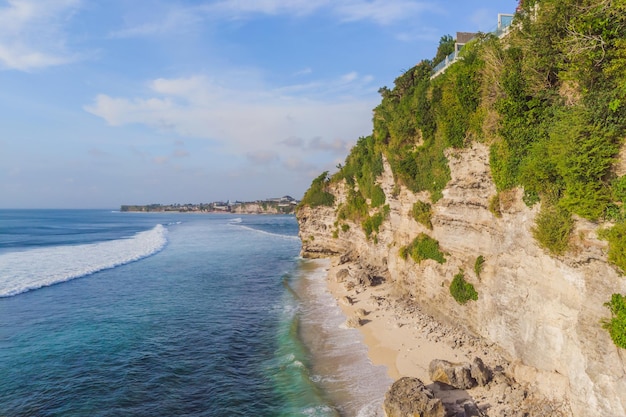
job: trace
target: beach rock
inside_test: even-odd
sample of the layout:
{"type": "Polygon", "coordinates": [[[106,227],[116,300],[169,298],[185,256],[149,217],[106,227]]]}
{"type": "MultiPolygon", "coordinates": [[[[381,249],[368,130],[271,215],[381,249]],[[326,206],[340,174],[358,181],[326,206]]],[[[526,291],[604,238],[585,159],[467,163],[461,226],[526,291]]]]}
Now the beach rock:
{"type": "Polygon", "coordinates": [[[340,269],[336,274],[336,281],[337,283],[341,283],[344,282],[349,275],[349,270],[345,268],[344,269],[340,269]]]}
{"type": "Polygon", "coordinates": [[[352,254],[350,253],[345,253],[339,257],[339,264],[345,264],[351,261],[352,261],[352,254]]]}
{"type": "Polygon", "coordinates": [[[446,414],[444,407],[440,399],[434,397],[433,392],[424,385],[422,381],[417,378],[403,377],[395,382],[386,394],[383,407],[386,417],[444,417],[446,414]]]}
{"type": "Polygon", "coordinates": [[[475,403],[471,401],[467,402],[463,404],[464,413],[464,417],[483,417],[485,414],[481,412],[481,411],[475,403]]]}
{"type": "Polygon", "coordinates": [[[353,304],[353,302],[352,298],[348,296],[345,296],[340,299],[340,303],[344,305],[349,306],[353,304]]]}
{"type": "Polygon", "coordinates": [[[433,382],[440,382],[451,386],[458,389],[469,389],[476,386],[476,381],[472,378],[470,366],[469,364],[452,363],[444,360],[436,359],[429,364],[429,376],[433,382]]]}
{"type": "Polygon", "coordinates": [[[362,309],[364,308],[360,308],[356,310],[355,313],[358,317],[365,317],[367,314],[366,310],[362,309]]]}
{"type": "Polygon", "coordinates": [[[347,319],[346,326],[352,328],[357,328],[361,326],[363,324],[362,323],[361,319],[357,316],[353,316],[347,319]]]}
{"type": "Polygon", "coordinates": [[[487,366],[483,362],[481,358],[475,357],[470,366],[471,376],[476,382],[480,386],[485,386],[490,382],[491,378],[491,372],[487,366]]]}

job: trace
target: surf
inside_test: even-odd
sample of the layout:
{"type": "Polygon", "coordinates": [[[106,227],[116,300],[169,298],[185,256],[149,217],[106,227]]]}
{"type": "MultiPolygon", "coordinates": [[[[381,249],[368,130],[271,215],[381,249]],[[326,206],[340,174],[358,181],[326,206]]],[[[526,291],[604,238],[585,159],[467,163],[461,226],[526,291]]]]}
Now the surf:
{"type": "Polygon", "coordinates": [[[163,225],[159,224],[152,229],[137,233],[131,237],[101,242],[78,245],[65,245],[40,248],[0,254],[0,297],[10,297],[29,291],[83,277],[107,269],[113,268],[148,257],[162,250],[167,245],[167,230],[163,225]]]}

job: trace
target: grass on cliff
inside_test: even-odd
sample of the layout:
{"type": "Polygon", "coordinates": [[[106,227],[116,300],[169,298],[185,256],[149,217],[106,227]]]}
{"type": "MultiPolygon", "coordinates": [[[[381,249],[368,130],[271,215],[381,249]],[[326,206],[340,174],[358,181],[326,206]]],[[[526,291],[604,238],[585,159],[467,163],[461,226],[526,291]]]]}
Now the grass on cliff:
{"type": "Polygon", "coordinates": [[[306,192],[300,204],[312,207],[323,206],[328,206],[332,207],[334,205],[335,199],[334,195],[328,191],[329,180],[328,175],[328,170],[314,179],[310,187],[306,192]]]}
{"type": "Polygon", "coordinates": [[[479,255],[476,259],[474,265],[474,271],[476,275],[476,276],[480,281],[480,276],[484,268],[485,260],[486,259],[482,256],[484,255],[479,255]]]}
{"type": "Polygon", "coordinates": [[[414,219],[418,222],[422,224],[427,228],[432,230],[432,224],[431,220],[432,216],[432,208],[431,204],[420,201],[418,201],[413,205],[411,213],[414,219]]]}
{"type": "MultiPolygon", "coordinates": [[[[448,36],[442,37],[435,61],[424,60],[395,79],[392,88],[381,87],[381,103],[374,109],[372,134],[359,140],[332,181],[344,180],[358,197],[349,199],[341,215],[360,224],[376,209],[385,205],[385,197],[376,181],[383,171],[383,154],[389,163],[397,186],[403,185],[414,192],[428,192],[433,203],[440,199],[444,188],[451,178],[445,151],[450,148],[462,148],[477,140],[490,146],[490,168],[498,193],[519,186],[524,187],[526,204],[549,203],[555,209],[537,217],[535,238],[554,255],[567,251],[567,232],[573,214],[594,221],[606,219],[622,222],[626,217],[618,204],[621,199],[612,168],[626,135],[626,3],[604,0],[542,0],[539,8],[533,10],[534,1],[524,2],[521,13],[516,13],[516,23],[504,39],[482,34],[462,48],[461,57],[440,76],[430,80],[433,64],[449,51],[453,40],[448,36]]],[[[317,183],[315,191],[304,200],[325,206],[332,200],[317,183]]],[[[626,242],[609,239],[614,254],[626,250],[626,242]]]]}
{"type": "Polygon", "coordinates": [[[475,289],[473,285],[465,280],[464,271],[460,270],[454,277],[452,281],[449,289],[450,293],[457,302],[462,305],[467,303],[468,301],[472,300],[476,301],[478,298],[478,294],[475,289]]]}
{"type": "Polygon", "coordinates": [[[611,312],[612,318],[608,320],[604,320],[602,324],[604,329],[608,331],[615,345],[623,349],[626,349],[626,296],[619,294],[613,294],[610,302],[605,303],[605,305],[611,312]]]}
{"type": "Polygon", "coordinates": [[[536,221],[536,225],[532,230],[534,236],[541,246],[554,255],[561,255],[565,253],[569,247],[570,238],[574,223],[570,213],[566,210],[562,208],[548,204],[545,204],[537,216],[536,221]]]}
{"type": "Polygon", "coordinates": [[[440,250],[438,241],[423,233],[421,233],[408,245],[400,248],[399,255],[401,258],[406,260],[409,256],[417,263],[427,259],[431,259],[436,261],[441,264],[445,263],[445,259],[444,255],[440,250]]]}
{"type": "Polygon", "coordinates": [[[603,230],[599,233],[599,237],[606,239],[609,243],[608,260],[619,268],[622,272],[626,271],[626,222],[622,221],[614,225],[612,228],[603,230]]]}

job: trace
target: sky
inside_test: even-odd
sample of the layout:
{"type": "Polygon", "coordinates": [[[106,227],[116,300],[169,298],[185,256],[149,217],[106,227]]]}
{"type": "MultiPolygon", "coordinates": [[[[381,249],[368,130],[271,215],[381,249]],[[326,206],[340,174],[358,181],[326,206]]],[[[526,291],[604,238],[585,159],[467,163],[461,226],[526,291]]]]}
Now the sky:
{"type": "Polygon", "coordinates": [[[252,200],[289,195],[301,199],[313,178],[343,162],[355,140],[372,133],[372,109],[381,101],[378,91],[421,60],[434,57],[440,37],[458,31],[490,31],[496,27],[498,13],[512,13],[518,1],[512,0],[149,0],[0,0],[0,208],[116,208],[123,204],[180,204],[233,200],[252,200]]]}

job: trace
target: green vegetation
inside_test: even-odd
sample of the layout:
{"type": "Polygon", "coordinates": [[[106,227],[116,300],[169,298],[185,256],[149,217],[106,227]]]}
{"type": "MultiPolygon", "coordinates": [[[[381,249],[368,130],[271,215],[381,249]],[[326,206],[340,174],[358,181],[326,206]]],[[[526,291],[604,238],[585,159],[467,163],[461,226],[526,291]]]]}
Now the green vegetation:
{"type": "Polygon", "coordinates": [[[474,271],[478,279],[479,278],[480,280],[480,275],[482,272],[484,267],[485,259],[482,255],[479,255],[476,259],[474,265],[474,271]]]}
{"type": "Polygon", "coordinates": [[[554,255],[562,255],[568,249],[570,237],[573,226],[573,221],[570,213],[566,210],[557,206],[553,206],[549,204],[545,204],[542,208],[536,219],[536,227],[533,228],[533,235],[542,247],[549,250],[554,255]]]}
{"type": "Polygon", "coordinates": [[[478,298],[478,294],[471,283],[468,283],[465,279],[463,270],[460,270],[454,277],[451,283],[450,288],[450,293],[457,302],[462,305],[467,303],[470,299],[476,301],[478,298]]]}
{"type": "Polygon", "coordinates": [[[622,271],[626,271],[626,222],[621,221],[611,228],[601,231],[600,236],[601,237],[608,240],[609,244],[608,258],[610,262],[619,267],[622,271]]]}
{"type": "Polygon", "coordinates": [[[329,172],[325,171],[313,181],[310,187],[305,194],[300,204],[303,205],[307,205],[311,207],[322,206],[333,206],[335,199],[334,195],[327,191],[329,182],[328,173],[329,172]]]}
{"type": "Polygon", "coordinates": [[[417,263],[427,259],[431,259],[436,261],[441,264],[445,263],[445,258],[443,253],[439,249],[439,243],[438,241],[423,233],[422,233],[414,239],[412,243],[407,246],[400,248],[399,256],[406,260],[409,256],[417,263]]]}
{"type": "Polygon", "coordinates": [[[431,216],[432,218],[432,208],[430,204],[421,201],[417,201],[413,206],[412,211],[412,215],[415,220],[420,223],[427,227],[428,229],[432,229],[431,216]]]}
{"type": "Polygon", "coordinates": [[[362,227],[367,237],[370,238],[373,232],[378,233],[383,221],[383,213],[377,213],[371,217],[367,217],[362,223],[362,227]]]}
{"type": "MultiPolygon", "coordinates": [[[[432,68],[453,50],[454,39],[447,35],[442,37],[434,60],[424,60],[397,77],[392,88],[383,87],[379,90],[382,100],[374,110],[372,134],[359,140],[330,182],[346,181],[351,192],[338,214],[339,219],[349,219],[374,233],[376,221],[371,219],[380,212],[387,199],[376,181],[383,171],[383,157],[389,162],[396,184],[393,195],[397,196],[402,185],[414,192],[428,192],[433,203],[439,200],[450,176],[445,149],[466,147],[475,140],[490,146],[490,168],[499,195],[517,186],[524,188],[524,202],[531,207],[538,202],[543,206],[535,228],[535,236],[541,245],[554,254],[563,254],[567,249],[573,214],[594,221],[609,219],[616,223],[614,233],[607,232],[613,262],[625,270],[621,254],[626,254],[626,239],[621,238],[625,221],[626,178],[615,178],[612,168],[626,133],[626,2],[605,0],[538,0],[525,2],[509,34],[502,40],[490,35],[482,35],[462,47],[461,58],[438,77],[430,79],[432,68]]],[[[329,205],[334,201],[326,192],[324,179],[313,185],[303,204],[329,205]]],[[[494,215],[501,216],[500,196],[496,196],[489,204],[494,215]]],[[[421,206],[416,214],[426,224],[426,210],[421,206]]]]}
{"type": "Polygon", "coordinates": [[[611,337],[615,345],[623,349],[626,349],[626,296],[619,294],[613,294],[610,302],[605,303],[605,306],[610,309],[612,316],[611,320],[604,320],[602,323],[604,329],[608,330],[611,337]]]}
{"type": "MultiPolygon", "coordinates": [[[[500,122],[498,136],[491,146],[491,167],[498,191],[521,185],[525,190],[525,201],[529,206],[540,200],[547,205],[538,218],[534,236],[555,255],[566,251],[572,223],[570,213],[592,220],[610,218],[621,223],[624,217],[613,201],[621,200],[619,190],[621,185],[613,181],[611,168],[623,139],[626,125],[626,57],[623,34],[626,29],[626,2],[612,3],[610,8],[605,0],[542,0],[534,19],[531,11],[515,16],[522,30],[513,30],[507,38],[507,48],[497,44],[487,53],[500,66],[492,71],[499,84],[491,89],[500,122]]],[[[611,247],[617,245],[624,249],[624,241],[610,240],[611,247]]]]}
{"type": "Polygon", "coordinates": [[[489,201],[489,209],[492,214],[497,218],[501,218],[502,216],[500,205],[500,195],[496,193],[489,201]]]}

